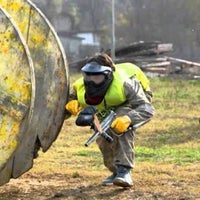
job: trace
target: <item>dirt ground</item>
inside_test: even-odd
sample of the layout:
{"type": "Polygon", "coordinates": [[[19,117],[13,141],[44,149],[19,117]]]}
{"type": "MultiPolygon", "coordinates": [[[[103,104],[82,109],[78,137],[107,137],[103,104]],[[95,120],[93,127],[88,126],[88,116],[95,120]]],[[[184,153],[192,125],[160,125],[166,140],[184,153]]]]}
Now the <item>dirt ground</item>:
{"type": "Polygon", "coordinates": [[[129,199],[144,200],[157,200],[161,199],[170,200],[196,200],[200,199],[200,176],[198,173],[194,172],[195,166],[191,168],[186,168],[191,172],[184,176],[180,174],[184,173],[181,170],[179,175],[179,167],[176,169],[178,174],[176,172],[168,171],[172,167],[168,167],[160,174],[157,170],[155,171],[142,173],[142,170],[135,174],[134,185],[131,189],[126,189],[115,186],[101,186],[101,180],[108,174],[104,172],[100,175],[92,172],[85,174],[79,173],[75,174],[61,173],[56,173],[47,175],[41,174],[36,174],[29,172],[26,173],[17,179],[11,179],[10,182],[5,185],[0,187],[0,200],[65,200],[83,200],[110,199],[125,200],[129,199]]]}
{"type": "MultiPolygon", "coordinates": [[[[12,179],[6,184],[0,187],[0,200],[87,200],[99,200],[103,199],[118,200],[193,200],[200,200],[200,166],[198,161],[192,163],[186,164],[147,162],[136,162],[135,168],[132,174],[134,185],[131,189],[126,189],[115,186],[110,186],[106,187],[101,185],[101,181],[110,174],[107,170],[96,164],[97,158],[94,158],[95,168],[92,168],[91,159],[87,156],[79,157],[79,162],[74,162],[77,157],[77,153],[71,153],[76,150],[76,144],[80,149],[80,141],[84,142],[85,138],[78,142],[75,133],[66,134],[63,130],[51,149],[46,153],[40,156],[35,161],[33,168],[18,178],[16,179],[12,179]]],[[[67,122],[64,127],[67,133],[69,133],[71,129],[71,122],[67,122]]],[[[74,132],[78,132],[78,129],[73,128],[74,132]]],[[[85,151],[81,150],[80,152],[84,153],[85,151]]],[[[92,149],[92,144],[90,148],[92,149]]]]}

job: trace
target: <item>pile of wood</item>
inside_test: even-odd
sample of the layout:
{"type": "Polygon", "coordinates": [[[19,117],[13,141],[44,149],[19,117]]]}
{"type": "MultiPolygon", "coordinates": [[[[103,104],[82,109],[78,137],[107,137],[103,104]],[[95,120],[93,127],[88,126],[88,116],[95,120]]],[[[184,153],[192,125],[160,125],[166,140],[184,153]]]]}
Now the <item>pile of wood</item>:
{"type": "MultiPolygon", "coordinates": [[[[134,43],[126,47],[116,49],[115,54],[116,58],[115,61],[116,63],[127,62],[131,62],[137,64],[143,71],[148,72],[149,72],[160,75],[179,74],[188,74],[192,75],[196,77],[200,74],[200,63],[193,62],[181,59],[171,57],[166,55],[167,54],[173,51],[173,44],[169,43],[161,43],[157,41],[153,42],[145,42],[141,41],[141,42],[134,43]]],[[[110,51],[107,51],[108,54],[110,54],[110,51]]]]}
{"type": "MultiPolygon", "coordinates": [[[[200,73],[200,63],[193,62],[181,59],[171,57],[166,54],[168,54],[173,51],[173,44],[169,43],[162,43],[158,41],[149,42],[139,41],[141,42],[136,42],[129,45],[129,46],[118,48],[115,51],[115,57],[114,62],[117,63],[129,62],[133,63],[137,65],[145,72],[151,73],[159,75],[180,74],[191,74],[197,77],[200,73]]],[[[82,60],[75,62],[69,64],[70,69],[74,68],[80,70],[81,67],[85,64],[87,59],[82,59],[82,60]]],[[[106,53],[111,56],[111,51],[107,49],[106,53]]]]}
{"type": "MultiPolygon", "coordinates": [[[[165,53],[172,52],[173,50],[173,45],[170,43],[164,44],[166,43],[161,43],[157,41],[151,42],[146,42],[140,41],[129,45],[129,46],[116,49],[115,54],[116,58],[114,63],[131,62],[137,65],[144,71],[152,71],[162,73],[166,71],[168,66],[170,65],[170,62],[164,56],[165,53]]],[[[109,51],[105,52],[110,55],[109,51]]]]}
{"type": "MultiPolygon", "coordinates": [[[[163,54],[167,52],[173,51],[173,44],[169,43],[168,44],[164,44],[158,41],[151,42],[147,42],[141,41],[140,42],[136,42],[131,44],[128,46],[120,48],[117,48],[115,51],[115,55],[117,58],[126,57],[138,57],[144,56],[142,57],[154,56],[163,54]]],[[[109,50],[105,52],[110,55],[110,50],[109,50]]]]}

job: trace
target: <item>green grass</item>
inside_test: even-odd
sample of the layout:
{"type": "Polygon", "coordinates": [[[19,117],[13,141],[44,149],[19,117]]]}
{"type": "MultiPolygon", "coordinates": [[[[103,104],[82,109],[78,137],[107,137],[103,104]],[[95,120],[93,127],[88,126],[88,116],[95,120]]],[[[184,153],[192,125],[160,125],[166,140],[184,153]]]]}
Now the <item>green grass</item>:
{"type": "Polygon", "coordinates": [[[153,104],[157,113],[149,124],[141,128],[136,135],[136,161],[166,162],[182,164],[187,163],[200,162],[200,80],[171,79],[167,78],[156,78],[151,80],[152,89],[154,93],[154,100],[153,104]]]}
{"type": "Polygon", "coordinates": [[[189,163],[198,162],[200,161],[200,152],[198,149],[188,148],[179,149],[171,147],[172,146],[167,146],[160,148],[156,148],[156,149],[139,146],[140,147],[136,147],[136,162],[148,161],[153,162],[172,163],[181,164],[185,164],[189,163]]]}

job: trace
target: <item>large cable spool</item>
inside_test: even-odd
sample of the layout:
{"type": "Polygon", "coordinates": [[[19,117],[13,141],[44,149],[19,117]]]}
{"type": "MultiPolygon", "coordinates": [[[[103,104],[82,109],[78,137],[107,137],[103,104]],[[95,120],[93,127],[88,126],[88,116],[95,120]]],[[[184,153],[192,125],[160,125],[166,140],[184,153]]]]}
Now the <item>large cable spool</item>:
{"type": "MultiPolygon", "coordinates": [[[[22,53],[16,51],[16,60],[19,64],[14,67],[9,62],[13,56],[2,52],[0,57],[8,56],[7,60],[1,64],[0,76],[5,75],[9,78],[15,70],[20,70],[24,77],[13,75],[15,83],[21,82],[21,86],[27,88],[19,98],[19,102],[26,106],[19,106],[17,112],[15,112],[21,114],[16,120],[16,116],[9,116],[12,120],[20,126],[14,133],[9,123],[7,126],[10,131],[0,130],[0,138],[6,135],[9,137],[15,133],[17,144],[12,146],[12,150],[7,153],[7,158],[0,162],[0,185],[4,184],[12,178],[16,178],[32,168],[33,164],[33,159],[37,156],[37,151],[41,148],[43,152],[47,151],[51,145],[56,139],[59,133],[65,118],[65,105],[67,101],[69,89],[68,69],[65,54],[61,43],[55,31],[47,19],[42,13],[34,4],[27,0],[0,0],[1,12],[1,16],[7,19],[6,23],[9,24],[16,36],[15,40],[21,45],[19,49],[24,49],[23,59],[26,59],[26,67],[23,67],[24,61],[19,57],[22,53]],[[28,88],[22,81],[24,79],[30,84],[28,88]],[[21,100],[24,100],[24,95],[28,96],[25,103],[21,100]]],[[[3,100],[0,104],[0,117],[5,121],[9,113],[2,109],[7,109],[7,105],[3,100]]],[[[5,148],[0,142],[0,155],[5,153],[5,148]]],[[[7,40],[10,44],[9,49],[13,44],[13,40],[11,36],[7,40]]],[[[5,85],[4,80],[0,81],[0,88],[5,85]]],[[[0,41],[4,41],[4,34],[0,35],[0,41]]],[[[7,97],[8,90],[4,88],[5,97],[7,97]]],[[[15,93],[17,88],[13,88],[11,93],[15,93]]],[[[14,106],[11,103],[11,108],[14,106]]],[[[4,24],[5,27],[9,26],[4,24]]]]}

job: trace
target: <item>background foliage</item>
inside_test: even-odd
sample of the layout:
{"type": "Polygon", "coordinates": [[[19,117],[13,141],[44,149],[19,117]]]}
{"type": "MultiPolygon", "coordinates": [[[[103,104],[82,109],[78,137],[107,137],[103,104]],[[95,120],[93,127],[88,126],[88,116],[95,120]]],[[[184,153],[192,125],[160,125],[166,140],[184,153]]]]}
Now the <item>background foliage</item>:
{"type": "MultiPolygon", "coordinates": [[[[133,42],[142,40],[145,41],[149,41],[158,40],[164,42],[169,42],[174,44],[174,56],[195,61],[199,61],[200,41],[200,21],[199,23],[200,14],[199,10],[200,6],[200,1],[196,0],[183,0],[179,1],[173,0],[123,0],[125,1],[115,0],[115,13],[116,35],[116,47],[125,46],[133,42]]],[[[101,36],[101,44],[102,48],[107,49],[111,47],[111,0],[58,0],[60,1],[53,0],[49,0],[47,5],[44,0],[33,0],[49,18],[52,23],[58,15],[62,15],[70,20],[72,25],[69,32],[90,31],[98,32],[101,36]]]]}

